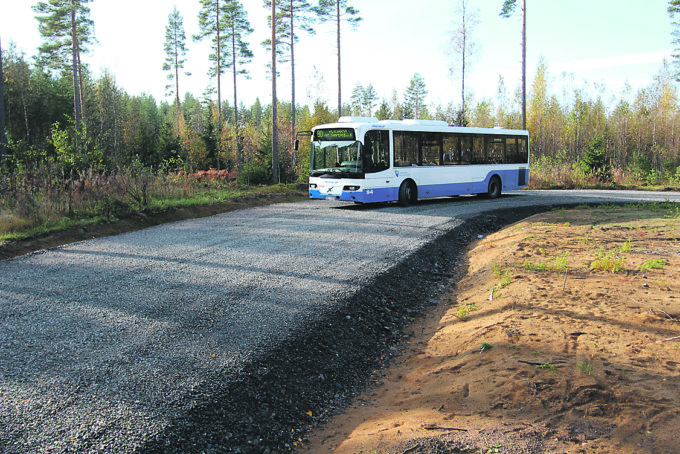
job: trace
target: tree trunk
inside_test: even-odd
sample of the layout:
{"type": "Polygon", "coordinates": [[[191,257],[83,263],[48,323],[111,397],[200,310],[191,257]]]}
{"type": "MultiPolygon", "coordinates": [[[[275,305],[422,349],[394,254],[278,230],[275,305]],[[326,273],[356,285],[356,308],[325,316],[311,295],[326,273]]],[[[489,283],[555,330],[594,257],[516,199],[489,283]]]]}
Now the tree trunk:
{"type": "Polygon", "coordinates": [[[177,27],[174,27],[173,31],[174,35],[174,51],[175,69],[176,101],[176,105],[178,109],[180,105],[179,88],[179,57],[178,40],[179,40],[177,27]]]}
{"type": "Polygon", "coordinates": [[[527,129],[526,118],[527,120],[526,111],[526,0],[523,0],[523,9],[522,32],[522,129],[525,130],[527,129]]]}
{"type": "Polygon", "coordinates": [[[77,28],[75,11],[75,7],[71,12],[71,22],[72,44],[72,68],[73,78],[74,100],[74,107],[75,125],[78,132],[80,132],[82,127],[81,120],[82,120],[81,113],[81,108],[78,71],[77,40],[77,28]]]}
{"type": "Polygon", "coordinates": [[[336,0],[336,11],[337,33],[337,50],[338,72],[338,117],[339,119],[342,115],[341,76],[341,34],[340,11],[340,0],[336,0]]]}
{"type": "Polygon", "coordinates": [[[236,33],[235,24],[232,23],[232,58],[233,80],[234,102],[234,125],[236,132],[236,146],[237,148],[236,153],[237,169],[240,173],[242,166],[242,152],[241,135],[239,123],[237,92],[237,64],[236,33]]]}
{"type": "MultiPolygon", "coordinates": [[[[290,44],[291,66],[291,84],[292,88],[291,95],[291,142],[294,142],[295,138],[296,122],[295,86],[295,68],[294,45],[294,7],[293,0],[290,0],[290,44]]],[[[292,155],[293,163],[292,161],[293,168],[296,168],[295,152],[292,155]]]]}
{"type": "Polygon", "coordinates": [[[271,0],[272,9],[271,16],[272,44],[272,180],[275,184],[279,182],[278,167],[278,156],[277,123],[277,105],[276,82],[277,75],[276,68],[276,14],[276,0],[271,0]]]}
{"type": "Polygon", "coordinates": [[[220,144],[222,124],[221,88],[221,52],[220,31],[219,8],[219,0],[217,0],[216,5],[216,63],[217,75],[216,73],[217,80],[218,102],[217,136],[216,141],[216,152],[217,170],[220,171],[220,144]]]}
{"type": "Polygon", "coordinates": [[[0,167],[4,166],[6,160],[7,148],[6,143],[5,120],[4,95],[4,83],[3,66],[2,51],[1,40],[0,42],[0,167]]]}

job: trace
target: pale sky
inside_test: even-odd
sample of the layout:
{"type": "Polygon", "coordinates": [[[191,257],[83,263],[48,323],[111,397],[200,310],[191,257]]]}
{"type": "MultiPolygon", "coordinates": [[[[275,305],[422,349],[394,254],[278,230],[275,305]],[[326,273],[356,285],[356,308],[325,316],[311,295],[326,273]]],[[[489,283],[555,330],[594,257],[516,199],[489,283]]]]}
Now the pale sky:
{"type": "MultiPolygon", "coordinates": [[[[650,85],[672,52],[671,27],[666,0],[527,0],[527,65],[529,90],[540,58],[547,64],[553,94],[580,88],[595,91],[594,84],[604,84],[610,97],[618,97],[627,82],[635,92],[650,85]]],[[[364,19],[355,30],[344,26],[342,48],[343,102],[348,102],[355,84],[373,84],[381,98],[390,99],[395,89],[400,100],[411,78],[417,71],[424,78],[428,92],[427,103],[460,103],[460,78],[449,73],[454,60],[448,51],[451,35],[457,25],[456,0],[349,0],[364,19]]],[[[97,76],[106,68],[115,76],[118,85],[131,95],[150,94],[158,100],[165,99],[166,74],[161,69],[164,58],[163,43],[169,14],[175,4],[183,16],[189,50],[186,68],[193,76],[180,78],[180,92],[188,91],[200,98],[208,82],[207,43],[195,44],[190,37],[198,31],[197,18],[200,0],[94,0],[90,5],[98,43],[83,59],[97,76]]],[[[478,50],[466,77],[466,85],[476,101],[496,98],[499,76],[503,77],[510,98],[521,83],[521,15],[506,20],[498,16],[503,0],[469,0],[469,8],[479,10],[479,23],[472,35],[478,50]]],[[[334,29],[328,24],[322,24],[314,37],[303,35],[296,47],[296,100],[307,105],[317,96],[319,73],[323,78],[320,95],[333,110],[337,103],[337,67],[334,29]]],[[[247,66],[252,79],[239,78],[239,99],[249,106],[258,96],[264,104],[271,103],[271,85],[264,68],[272,58],[260,43],[270,35],[263,0],[242,0],[254,32],[248,37],[255,59],[247,66]]],[[[31,0],[0,0],[0,36],[4,51],[12,41],[29,57],[35,55],[40,39],[31,6],[38,2],[31,0]]],[[[290,100],[290,64],[279,64],[278,99],[290,100]]],[[[223,76],[223,99],[233,99],[231,74],[223,76]]]]}

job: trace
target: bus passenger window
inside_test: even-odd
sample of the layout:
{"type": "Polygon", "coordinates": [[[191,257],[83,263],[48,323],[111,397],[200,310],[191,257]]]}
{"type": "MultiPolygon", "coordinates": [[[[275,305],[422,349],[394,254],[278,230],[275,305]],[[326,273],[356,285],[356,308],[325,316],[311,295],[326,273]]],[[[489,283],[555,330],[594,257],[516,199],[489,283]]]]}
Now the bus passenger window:
{"type": "Polygon", "coordinates": [[[442,164],[447,165],[460,164],[460,137],[456,135],[448,134],[443,137],[443,149],[442,164]]]}
{"type": "Polygon", "coordinates": [[[461,137],[461,159],[460,163],[465,165],[470,164],[474,162],[472,154],[472,137],[468,136],[463,136],[465,137],[461,137]]]}
{"type": "Polygon", "coordinates": [[[393,131],[394,141],[394,167],[405,167],[419,164],[418,151],[418,133],[398,131],[393,131]]]}
{"type": "Polygon", "coordinates": [[[389,168],[389,131],[383,130],[373,130],[366,133],[364,141],[363,154],[363,169],[365,173],[372,173],[381,171],[389,168]]]}
{"type": "Polygon", "coordinates": [[[432,166],[439,165],[442,147],[441,134],[429,133],[421,133],[422,157],[422,164],[432,166]]]}
{"type": "Polygon", "coordinates": [[[473,143],[471,161],[472,164],[485,164],[487,163],[485,154],[484,149],[483,137],[475,136],[473,139],[473,143]]]}
{"type": "Polygon", "coordinates": [[[528,154],[528,138],[524,137],[520,137],[522,138],[518,138],[519,144],[519,150],[518,157],[519,157],[518,161],[523,163],[527,162],[529,157],[528,154]]]}
{"type": "Polygon", "coordinates": [[[517,138],[513,137],[508,137],[504,140],[506,140],[506,163],[516,163],[520,162],[517,144],[517,138]]]}

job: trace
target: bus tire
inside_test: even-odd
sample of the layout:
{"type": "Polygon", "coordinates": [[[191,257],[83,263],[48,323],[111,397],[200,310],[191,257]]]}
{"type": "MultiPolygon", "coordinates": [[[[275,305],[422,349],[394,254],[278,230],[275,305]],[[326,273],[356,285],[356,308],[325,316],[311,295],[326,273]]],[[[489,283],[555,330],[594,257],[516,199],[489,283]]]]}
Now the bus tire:
{"type": "Polygon", "coordinates": [[[498,176],[494,175],[489,181],[487,194],[485,194],[488,199],[494,199],[499,197],[501,193],[502,187],[501,181],[498,176]]]}
{"type": "Polygon", "coordinates": [[[405,207],[416,202],[417,198],[417,190],[414,183],[408,180],[401,183],[399,190],[399,197],[398,202],[400,206],[405,207]]]}

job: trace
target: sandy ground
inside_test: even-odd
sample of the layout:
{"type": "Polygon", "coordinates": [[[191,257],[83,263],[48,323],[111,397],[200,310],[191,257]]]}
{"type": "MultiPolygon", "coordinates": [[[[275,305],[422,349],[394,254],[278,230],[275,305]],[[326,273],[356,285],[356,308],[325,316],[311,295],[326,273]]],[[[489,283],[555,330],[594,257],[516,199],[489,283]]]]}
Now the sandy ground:
{"type": "Polygon", "coordinates": [[[347,412],[336,416],[325,426],[316,430],[299,448],[300,452],[366,453],[497,452],[680,453],[680,218],[666,209],[628,208],[603,208],[553,212],[537,215],[472,244],[465,264],[454,271],[459,284],[441,297],[441,303],[413,327],[413,335],[389,369],[376,372],[375,383],[347,412]]]}

